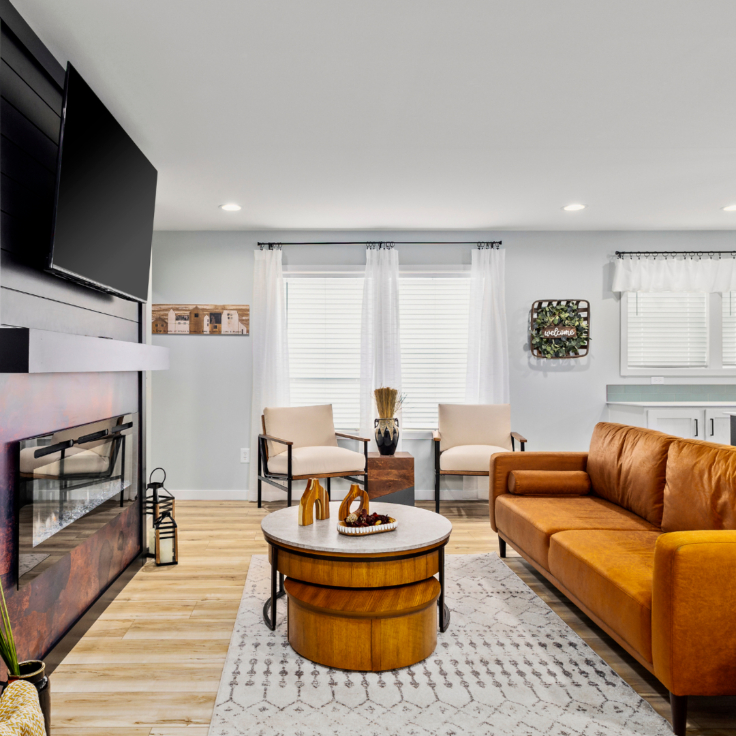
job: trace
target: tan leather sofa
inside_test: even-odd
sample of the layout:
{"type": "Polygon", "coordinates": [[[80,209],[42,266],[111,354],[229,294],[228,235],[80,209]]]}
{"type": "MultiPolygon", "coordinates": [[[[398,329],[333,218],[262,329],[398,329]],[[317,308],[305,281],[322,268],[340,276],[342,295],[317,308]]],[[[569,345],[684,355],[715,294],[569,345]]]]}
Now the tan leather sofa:
{"type": "Polygon", "coordinates": [[[693,440],[681,439],[645,429],[601,422],[596,426],[588,453],[499,453],[492,456],[490,466],[490,518],[493,529],[498,532],[501,557],[508,542],[521,555],[661,681],[670,690],[674,732],[684,736],[688,695],[736,695],[736,448],[693,440]],[[590,491],[586,494],[579,483],[582,471],[588,475],[590,491]],[[534,495],[524,495],[524,483],[531,477],[534,495]],[[509,493],[509,478],[519,493],[509,493]],[[564,482],[579,495],[569,496],[564,482]],[[579,471],[564,476],[559,471],[579,471]]]}

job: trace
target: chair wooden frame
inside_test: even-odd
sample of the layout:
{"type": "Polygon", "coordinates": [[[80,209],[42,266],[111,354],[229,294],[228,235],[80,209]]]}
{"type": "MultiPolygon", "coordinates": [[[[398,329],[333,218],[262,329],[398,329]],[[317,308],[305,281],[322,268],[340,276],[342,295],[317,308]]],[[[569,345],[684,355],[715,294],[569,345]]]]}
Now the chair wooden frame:
{"type": "MultiPolygon", "coordinates": [[[[439,430],[434,430],[433,435],[435,462],[435,499],[436,513],[440,513],[440,482],[441,476],[484,476],[489,477],[490,469],[486,472],[478,471],[440,470],[440,462],[441,448],[440,450],[441,436],[439,430]]],[[[515,440],[519,441],[522,453],[525,450],[526,438],[516,432],[510,432],[511,439],[512,451],[515,451],[515,440]]]]}
{"type": "Polygon", "coordinates": [[[335,432],[336,437],[353,440],[364,443],[365,472],[351,474],[339,473],[314,473],[302,475],[293,475],[292,468],[292,450],[293,442],[266,434],[265,423],[265,416],[261,416],[263,433],[258,435],[258,471],[257,494],[258,508],[262,508],[262,483],[266,483],[278,489],[287,493],[287,507],[292,505],[292,487],[293,481],[313,478],[326,479],[326,487],[328,499],[330,499],[332,478],[343,478],[355,483],[362,485],[367,493],[368,487],[368,444],[371,440],[343,433],[335,432]],[[287,474],[269,472],[268,467],[268,448],[267,444],[269,441],[286,445],[287,459],[287,474]]]}

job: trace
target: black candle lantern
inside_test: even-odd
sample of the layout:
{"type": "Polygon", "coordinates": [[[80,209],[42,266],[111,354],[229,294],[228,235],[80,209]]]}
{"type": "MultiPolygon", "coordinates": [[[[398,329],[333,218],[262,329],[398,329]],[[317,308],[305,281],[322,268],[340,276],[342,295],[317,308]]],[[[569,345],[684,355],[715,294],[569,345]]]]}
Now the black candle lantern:
{"type": "Polygon", "coordinates": [[[154,468],[149,477],[149,482],[146,488],[145,504],[146,524],[146,534],[147,556],[153,558],[157,557],[156,550],[156,521],[166,512],[173,522],[175,514],[175,500],[173,496],[164,486],[166,475],[164,468],[154,468]],[[152,482],[152,475],[159,470],[163,473],[163,480],[159,482],[152,482]]]}
{"type": "Polygon", "coordinates": [[[160,566],[173,565],[178,564],[178,530],[176,522],[169,511],[163,511],[161,515],[154,523],[155,535],[155,551],[156,565],[160,566]]]}

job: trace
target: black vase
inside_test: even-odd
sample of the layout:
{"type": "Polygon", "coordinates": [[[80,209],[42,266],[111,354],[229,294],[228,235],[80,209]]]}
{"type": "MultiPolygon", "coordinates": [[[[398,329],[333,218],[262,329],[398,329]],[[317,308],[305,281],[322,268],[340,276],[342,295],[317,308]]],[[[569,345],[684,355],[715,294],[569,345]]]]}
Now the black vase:
{"type": "Polygon", "coordinates": [[[380,454],[390,456],[395,454],[399,439],[399,420],[396,418],[388,419],[375,419],[374,423],[375,431],[375,437],[378,448],[380,454]]]}
{"type": "Polygon", "coordinates": [[[13,681],[19,679],[27,680],[35,686],[38,692],[40,706],[44,717],[45,729],[47,735],[51,733],[50,727],[51,721],[50,681],[45,674],[45,663],[39,660],[30,660],[19,662],[20,677],[9,675],[8,684],[13,681]]]}

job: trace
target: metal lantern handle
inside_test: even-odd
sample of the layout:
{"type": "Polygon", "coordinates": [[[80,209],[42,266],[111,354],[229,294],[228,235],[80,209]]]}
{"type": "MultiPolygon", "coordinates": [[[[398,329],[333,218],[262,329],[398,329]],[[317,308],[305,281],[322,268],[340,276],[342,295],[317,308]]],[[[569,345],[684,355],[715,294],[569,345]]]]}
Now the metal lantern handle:
{"type": "Polygon", "coordinates": [[[166,479],[166,472],[162,467],[158,467],[154,469],[150,472],[149,479],[149,484],[152,483],[152,477],[155,472],[159,470],[163,472],[164,476],[163,481],[161,481],[161,486],[163,487],[165,483],[166,479]]]}

